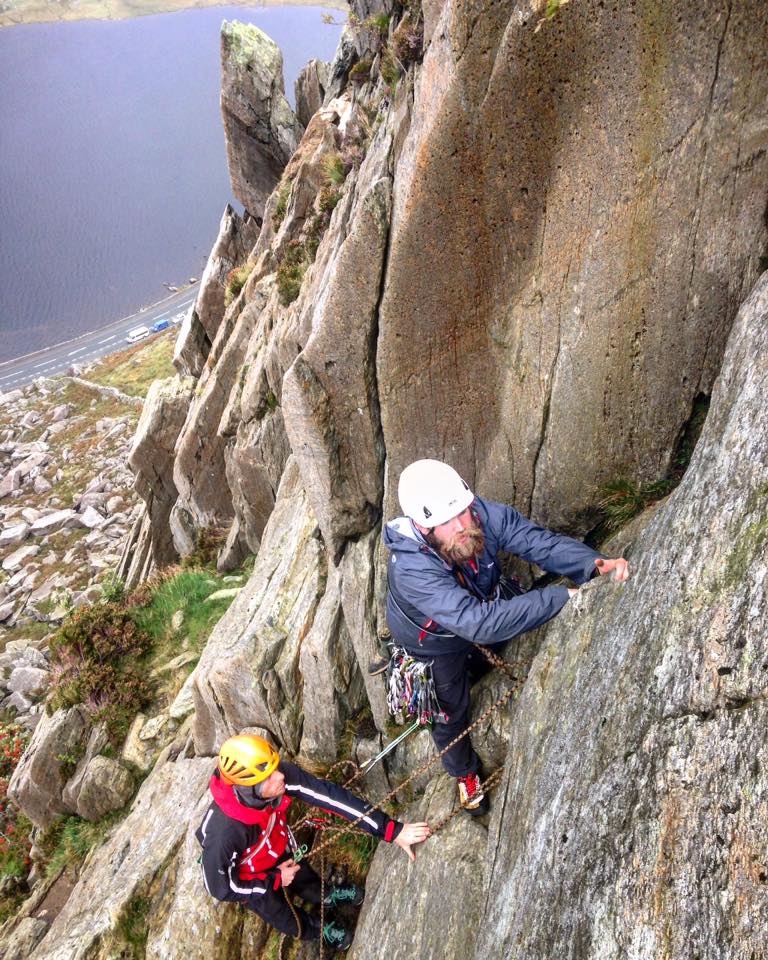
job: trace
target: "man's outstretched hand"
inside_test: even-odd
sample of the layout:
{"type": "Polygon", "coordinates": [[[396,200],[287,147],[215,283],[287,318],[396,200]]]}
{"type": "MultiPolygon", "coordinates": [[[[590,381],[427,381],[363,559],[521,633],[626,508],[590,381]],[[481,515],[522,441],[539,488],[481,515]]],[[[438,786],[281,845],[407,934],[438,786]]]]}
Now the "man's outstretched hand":
{"type": "Polygon", "coordinates": [[[623,558],[610,558],[606,559],[596,559],[595,564],[601,576],[611,575],[612,580],[619,582],[625,582],[629,577],[629,569],[627,561],[623,558]]]}
{"type": "Polygon", "coordinates": [[[427,822],[420,822],[418,823],[408,823],[404,824],[403,828],[393,842],[403,850],[408,856],[413,863],[416,858],[411,846],[423,842],[431,836],[431,831],[427,822]]]}

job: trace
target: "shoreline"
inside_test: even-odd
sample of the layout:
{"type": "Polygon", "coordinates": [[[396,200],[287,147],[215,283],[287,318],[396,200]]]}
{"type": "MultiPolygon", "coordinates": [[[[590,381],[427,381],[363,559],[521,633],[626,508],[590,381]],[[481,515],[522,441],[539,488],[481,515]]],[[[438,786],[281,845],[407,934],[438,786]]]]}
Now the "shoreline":
{"type": "Polygon", "coordinates": [[[46,0],[17,0],[13,9],[0,12],[0,29],[14,26],[49,23],[75,22],[85,20],[105,20],[114,21],[187,10],[229,6],[264,7],[291,6],[321,6],[331,8],[346,14],[350,8],[344,0],[259,0],[243,0],[239,2],[228,2],[224,0],[155,0],[146,6],[139,7],[130,0],[84,0],[75,7],[54,6],[46,0]]]}

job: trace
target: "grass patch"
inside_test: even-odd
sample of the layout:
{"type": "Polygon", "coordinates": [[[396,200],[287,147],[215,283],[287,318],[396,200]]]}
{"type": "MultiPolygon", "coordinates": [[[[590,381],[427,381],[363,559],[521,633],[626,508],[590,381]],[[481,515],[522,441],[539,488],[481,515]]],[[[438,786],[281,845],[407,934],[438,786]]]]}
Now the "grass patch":
{"type": "Polygon", "coordinates": [[[112,355],[96,365],[87,375],[87,379],[106,386],[114,387],[131,396],[145,397],[152,383],[157,379],[164,379],[174,376],[176,372],[172,362],[176,336],[176,331],[173,329],[160,335],[153,336],[148,344],[144,343],[112,355]]]}
{"type": "Polygon", "coordinates": [[[423,48],[423,23],[420,18],[414,19],[407,12],[393,34],[391,44],[394,57],[405,66],[421,59],[423,48]]]}
{"type": "Polygon", "coordinates": [[[216,559],[220,549],[225,543],[227,534],[226,528],[211,524],[197,531],[194,550],[181,561],[184,568],[197,569],[203,567],[215,566],[216,559]]]}
{"type": "Polygon", "coordinates": [[[287,181],[280,186],[274,211],[272,217],[272,224],[275,231],[279,228],[285,217],[290,199],[293,185],[291,181],[287,181]]]}
{"type": "Polygon", "coordinates": [[[128,949],[128,952],[121,952],[121,957],[129,956],[138,959],[145,956],[148,933],[148,918],[151,902],[147,897],[138,896],[131,900],[119,918],[115,930],[116,935],[120,938],[128,949]]]}
{"type": "Polygon", "coordinates": [[[276,282],[280,303],[284,306],[288,306],[298,298],[305,273],[309,265],[306,251],[303,244],[297,241],[292,241],[285,253],[282,261],[278,267],[276,275],[276,282]]]}
{"type": "Polygon", "coordinates": [[[606,532],[611,533],[624,526],[640,513],[650,504],[666,496],[676,485],[672,480],[663,480],[639,485],[627,479],[620,478],[602,487],[599,505],[604,517],[602,524],[606,532]]]}
{"type": "MultiPolygon", "coordinates": [[[[363,883],[370,867],[374,855],[380,841],[377,837],[361,832],[339,833],[327,857],[338,866],[346,867],[350,878],[357,884],[363,883]]],[[[338,825],[343,829],[343,822],[338,825]]]]}
{"type": "Polygon", "coordinates": [[[183,631],[188,641],[187,648],[199,653],[213,628],[232,602],[232,597],[207,603],[207,598],[214,592],[233,585],[204,570],[181,570],[164,579],[153,589],[150,601],[144,606],[133,611],[136,622],[153,640],[153,661],[168,659],[178,651],[178,640],[171,627],[172,616],[179,610],[184,611],[183,631]]]}
{"type": "Polygon", "coordinates": [[[108,815],[93,824],[74,815],[57,821],[47,829],[38,842],[42,852],[46,877],[50,879],[67,867],[79,867],[93,847],[101,843],[112,826],[123,819],[124,811],[120,811],[108,815]]]}
{"type": "Polygon", "coordinates": [[[331,187],[324,187],[320,192],[318,196],[318,207],[321,213],[329,213],[333,211],[341,198],[341,192],[331,187]]]}
{"type": "Polygon", "coordinates": [[[349,73],[349,78],[352,83],[360,86],[367,82],[370,78],[372,63],[371,59],[363,59],[354,64],[349,73]]]}
{"type": "Polygon", "coordinates": [[[389,89],[391,95],[395,95],[400,76],[400,70],[391,51],[387,47],[382,54],[380,66],[380,74],[384,82],[389,89]]]}
{"type": "Polygon", "coordinates": [[[225,307],[229,307],[239,294],[247,281],[254,267],[254,263],[247,263],[229,271],[227,278],[227,282],[224,299],[225,307]]]}
{"type": "Polygon", "coordinates": [[[343,184],[346,178],[348,171],[340,154],[335,152],[327,154],[323,161],[323,168],[324,174],[329,184],[339,186],[343,184]]]}

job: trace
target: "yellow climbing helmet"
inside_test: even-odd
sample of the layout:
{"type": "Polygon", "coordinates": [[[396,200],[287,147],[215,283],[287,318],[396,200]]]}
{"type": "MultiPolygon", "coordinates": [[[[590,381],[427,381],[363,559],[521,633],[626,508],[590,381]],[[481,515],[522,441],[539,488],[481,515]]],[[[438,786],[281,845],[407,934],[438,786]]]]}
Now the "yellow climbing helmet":
{"type": "Polygon", "coordinates": [[[264,738],[254,735],[242,734],[230,738],[224,742],[220,750],[218,767],[222,778],[225,782],[237,786],[252,786],[266,780],[279,764],[279,755],[264,738]]]}

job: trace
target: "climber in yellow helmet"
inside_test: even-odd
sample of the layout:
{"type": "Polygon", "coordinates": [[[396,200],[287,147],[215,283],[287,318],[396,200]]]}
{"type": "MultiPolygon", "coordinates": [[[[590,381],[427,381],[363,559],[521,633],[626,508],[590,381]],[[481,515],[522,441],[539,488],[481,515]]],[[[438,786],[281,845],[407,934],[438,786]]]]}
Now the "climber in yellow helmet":
{"type": "MultiPolygon", "coordinates": [[[[369,807],[367,803],[339,785],[315,777],[294,764],[283,760],[265,738],[246,733],[229,738],[221,747],[218,763],[209,783],[213,799],[196,834],[203,848],[202,865],[207,892],[219,900],[242,902],[279,931],[309,940],[322,939],[327,946],[345,951],[353,940],[350,932],[333,920],[320,929],[319,915],[295,907],[302,929],[297,931],[296,918],[280,888],[287,888],[308,903],[319,907],[321,894],[320,878],[305,860],[294,862],[293,855],[296,845],[285,815],[294,797],[355,822],[362,830],[399,846],[415,861],[412,845],[425,841],[431,833],[427,823],[401,823],[369,807]]],[[[325,899],[326,909],[346,903],[356,907],[362,903],[364,891],[353,884],[332,887],[325,899]]]]}

